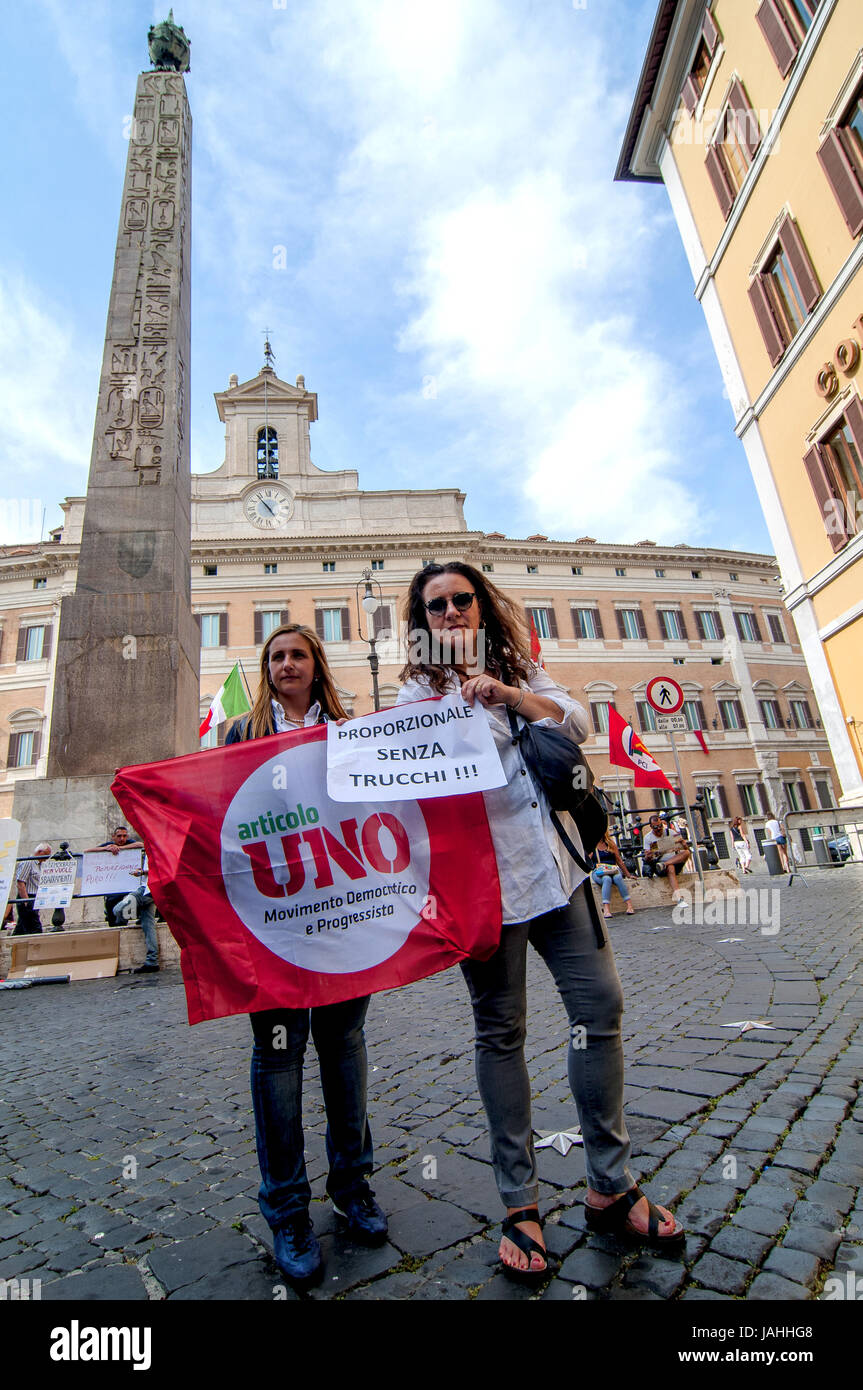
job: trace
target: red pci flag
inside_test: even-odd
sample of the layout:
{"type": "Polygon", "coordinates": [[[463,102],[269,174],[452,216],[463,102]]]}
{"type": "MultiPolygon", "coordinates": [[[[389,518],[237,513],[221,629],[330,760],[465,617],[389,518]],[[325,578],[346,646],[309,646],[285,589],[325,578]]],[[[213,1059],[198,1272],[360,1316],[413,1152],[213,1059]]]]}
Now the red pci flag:
{"type": "Polygon", "coordinates": [[[532,660],[539,666],[544,667],[542,660],[540,641],[533,618],[529,613],[530,643],[530,655],[532,660]]]}
{"type": "Polygon", "coordinates": [[[697,728],[693,731],[705,755],[709,757],[709,751],[703,731],[699,728],[697,728]]]}
{"type": "Polygon", "coordinates": [[[150,891],[179,944],[190,1023],[244,1012],[328,1004],[400,986],[447,968],[468,956],[487,958],[500,942],[501,908],[497,867],[482,794],[388,803],[334,802],[326,792],[326,725],[118,770],[111,791],[147,846],[150,891]]]}
{"type": "Polygon", "coordinates": [[[628,768],[634,773],[634,787],[664,787],[673,792],[673,788],[657,763],[633,729],[613,707],[609,706],[609,756],[611,764],[628,768]]]}

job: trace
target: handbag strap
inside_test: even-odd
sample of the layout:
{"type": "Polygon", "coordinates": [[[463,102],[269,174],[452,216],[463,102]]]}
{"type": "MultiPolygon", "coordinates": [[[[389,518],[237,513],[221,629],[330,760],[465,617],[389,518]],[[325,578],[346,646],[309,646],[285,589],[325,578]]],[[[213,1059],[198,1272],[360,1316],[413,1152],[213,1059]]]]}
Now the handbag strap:
{"type": "MultiPolygon", "coordinates": [[[[549,808],[552,824],[568,852],[582,870],[588,876],[585,894],[598,948],[604,948],[605,942],[602,927],[589,883],[592,866],[577,849],[572,839],[566,832],[556,811],[549,808]]],[[[524,727],[519,731],[517,720],[511,709],[506,707],[514,742],[520,743],[524,727]]]]}

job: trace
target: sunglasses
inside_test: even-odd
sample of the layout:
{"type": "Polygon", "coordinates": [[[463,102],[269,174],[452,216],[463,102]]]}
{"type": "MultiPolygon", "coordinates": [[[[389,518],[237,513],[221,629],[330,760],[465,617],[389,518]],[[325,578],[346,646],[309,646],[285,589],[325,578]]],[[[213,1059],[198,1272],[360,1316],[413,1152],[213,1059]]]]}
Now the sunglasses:
{"type": "Polygon", "coordinates": [[[441,616],[445,614],[449,602],[451,601],[458,612],[466,612],[471,606],[476,596],[475,592],[462,592],[452,595],[450,599],[443,597],[437,597],[423,604],[427,611],[435,616],[441,616]]]}

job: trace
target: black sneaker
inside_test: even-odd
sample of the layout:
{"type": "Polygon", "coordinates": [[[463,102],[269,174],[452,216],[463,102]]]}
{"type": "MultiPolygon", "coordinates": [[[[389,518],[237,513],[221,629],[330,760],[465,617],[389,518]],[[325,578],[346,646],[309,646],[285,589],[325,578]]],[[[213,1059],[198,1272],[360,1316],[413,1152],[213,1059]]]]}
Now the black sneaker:
{"type": "Polygon", "coordinates": [[[386,1240],[388,1231],[387,1217],[374,1199],[373,1193],[366,1183],[349,1193],[333,1197],[334,1212],[346,1221],[346,1234],[361,1244],[372,1246],[383,1244],[386,1240]]]}
{"type": "Polygon", "coordinates": [[[273,1233],[275,1260],[281,1271],[293,1285],[309,1285],[319,1278],[323,1269],[321,1249],[307,1213],[298,1214],[273,1233]]]}
{"type": "Polygon", "coordinates": [[[138,974],[159,972],[161,967],[157,964],[149,964],[145,963],[133,969],[132,973],[138,974]]]}

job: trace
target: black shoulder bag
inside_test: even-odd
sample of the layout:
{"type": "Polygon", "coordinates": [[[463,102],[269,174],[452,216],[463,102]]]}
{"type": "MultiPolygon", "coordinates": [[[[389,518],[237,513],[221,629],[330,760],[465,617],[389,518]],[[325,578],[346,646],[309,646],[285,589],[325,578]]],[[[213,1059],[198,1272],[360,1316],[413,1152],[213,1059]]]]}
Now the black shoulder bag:
{"type": "Polygon", "coordinates": [[[514,743],[518,744],[528,770],[534,781],[545,793],[551,808],[551,820],[568,851],[585,873],[590,873],[592,867],[578,850],[563,828],[557,812],[566,811],[574,818],[586,854],[592,853],[608,828],[608,817],[594,790],[593,774],[578,744],[557,728],[524,721],[520,730],[514,712],[507,710],[514,743]]]}

